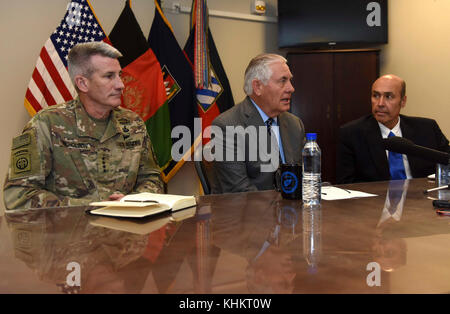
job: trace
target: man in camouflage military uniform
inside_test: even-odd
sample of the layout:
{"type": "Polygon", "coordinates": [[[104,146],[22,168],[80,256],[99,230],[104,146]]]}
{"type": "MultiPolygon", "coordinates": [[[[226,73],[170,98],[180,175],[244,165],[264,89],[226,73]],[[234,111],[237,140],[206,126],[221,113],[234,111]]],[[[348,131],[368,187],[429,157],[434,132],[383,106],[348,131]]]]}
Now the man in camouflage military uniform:
{"type": "Polygon", "coordinates": [[[63,104],[49,107],[37,113],[25,127],[21,135],[13,139],[10,165],[4,187],[4,201],[7,209],[59,206],[82,205],[95,201],[108,199],[112,200],[119,199],[126,194],[137,192],[147,192],[162,193],[162,184],[149,137],[143,120],[134,112],[120,107],[122,91],[124,87],[120,77],[121,69],[117,58],[122,55],[114,48],[102,42],[78,44],[70,50],[68,61],[69,74],[79,95],[76,99],[63,104]]]}

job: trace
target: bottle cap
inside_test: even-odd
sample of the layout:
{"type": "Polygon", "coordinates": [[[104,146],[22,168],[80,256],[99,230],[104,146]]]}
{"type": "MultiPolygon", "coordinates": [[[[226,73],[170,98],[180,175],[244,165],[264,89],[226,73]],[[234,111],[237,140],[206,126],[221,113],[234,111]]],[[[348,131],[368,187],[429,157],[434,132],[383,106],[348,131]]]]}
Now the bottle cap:
{"type": "Polygon", "coordinates": [[[306,133],[306,139],[309,140],[316,140],[317,138],[317,134],[315,133],[306,133]]]}

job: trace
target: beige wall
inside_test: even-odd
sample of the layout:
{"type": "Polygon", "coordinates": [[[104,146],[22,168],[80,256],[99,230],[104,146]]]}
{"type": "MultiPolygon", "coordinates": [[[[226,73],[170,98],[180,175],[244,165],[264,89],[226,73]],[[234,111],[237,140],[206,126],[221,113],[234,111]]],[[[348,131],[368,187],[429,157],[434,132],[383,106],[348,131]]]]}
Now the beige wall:
{"type": "Polygon", "coordinates": [[[450,1],[446,0],[389,0],[389,44],[383,47],[381,70],[381,74],[394,73],[406,79],[408,100],[407,105],[403,112],[408,115],[422,116],[432,118],[437,121],[445,135],[450,139],[450,90],[449,86],[450,80],[450,20],[449,16],[450,8],[450,1]]]}
{"type": "MultiPolygon", "coordinates": [[[[437,120],[445,134],[450,138],[450,124],[445,121],[450,115],[448,103],[450,96],[450,89],[446,86],[450,79],[450,40],[448,36],[450,29],[450,20],[447,15],[450,10],[450,0],[390,0],[389,5],[389,44],[382,47],[381,73],[395,73],[405,78],[408,85],[408,103],[405,113],[433,118],[437,120]]],[[[0,155],[0,177],[2,181],[8,165],[11,138],[19,133],[29,117],[23,105],[23,101],[28,82],[42,45],[62,19],[68,0],[26,0],[16,1],[0,0],[0,27],[1,49],[0,68],[2,72],[0,119],[0,146],[2,151],[0,155]]],[[[260,52],[277,52],[277,29],[276,24],[210,17],[210,26],[231,85],[235,101],[239,101],[245,96],[242,90],[243,72],[250,58],[260,52]]],[[[90,0],[92,5],[106,33],[110,32],[122,9],[125,1],[119,0],[90,0]]],[[[192,165],[186,165],[172,180],[169,185],[169,193],[198,194],[198,183],[193,179],[191,184],[186,184],[186,179],[196,178],[192,165]]],[[[154,5],[152,0],[132,0],[133,9],[145,35],[149,32],[154,13],[154,5]]],[[[210,10],[229,11],[250,14],[250,0],[208,0],[210,10]]],[[[189,14],[166,14],[172,24],[177,39],[182,47],[187,39],[189,23],[189,14]]],[[[268,5],[268,15],[275,15],[276,0],[266,1],[268,5]]],[[[190,6],[191,0],[165,0],[166,6],[170,6],[173,1],[185,6],[190,6]]],[[[1,202],[0,213],[3,206],[1,202]]]]}

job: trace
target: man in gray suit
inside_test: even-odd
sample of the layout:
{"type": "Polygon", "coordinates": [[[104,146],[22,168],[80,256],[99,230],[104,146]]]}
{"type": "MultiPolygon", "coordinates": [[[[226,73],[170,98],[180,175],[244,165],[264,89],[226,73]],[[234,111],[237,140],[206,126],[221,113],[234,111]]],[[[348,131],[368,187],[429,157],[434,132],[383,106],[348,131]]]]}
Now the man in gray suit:
{"type": "Polygon", "coordinates": [[[245,72],[244,90],[247,96],[243,101],[218,116],[212,123],[213,127],[220,130],[224,137],[218,141],[223,143],[224,157],[222,161],[216,159],[213,164],[216,180],[212,193],[230,193],[273,189],[275,181],[274,176],[279,164],[284,163],[301,163],[301,151],[304,145],[304,127],[302,121],[297,117],[287,112],[290,108],[291,95],[295,91],[291,82],[292,76],[285,58],[275,54],[261,54],[251,60],[245,72]]]}

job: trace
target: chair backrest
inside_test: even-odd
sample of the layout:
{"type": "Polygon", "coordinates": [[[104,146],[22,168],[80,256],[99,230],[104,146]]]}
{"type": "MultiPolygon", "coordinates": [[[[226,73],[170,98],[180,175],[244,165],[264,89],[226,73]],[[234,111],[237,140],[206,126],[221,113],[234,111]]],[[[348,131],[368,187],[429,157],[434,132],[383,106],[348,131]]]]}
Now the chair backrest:
{"type": "Polygon", "coordinates": [[[211,188],[209,180],[207,175],[207,171],[202,161],[194,161],[196,171],[200,181],[205,195],[211,194],[211,188]]]}
{"type": "Polygon", "coordinates": [[[207,161],[212,159],[211,153],[214,148],[210,146],[214,143],[210,141],[202,146],[198,147],[194,150],[194,162],[195,168],[203,189],[205,195],[218,193],[218,188],[217,186],[218,182],[216,178],[215,171],[213,164],[213,161],[207,161]]]}

